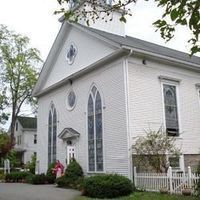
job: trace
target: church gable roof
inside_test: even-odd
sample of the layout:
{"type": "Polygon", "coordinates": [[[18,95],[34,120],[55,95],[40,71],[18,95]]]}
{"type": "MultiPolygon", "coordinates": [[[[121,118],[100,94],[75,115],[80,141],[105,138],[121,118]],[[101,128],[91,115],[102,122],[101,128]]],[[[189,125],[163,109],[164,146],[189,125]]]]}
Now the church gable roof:
{"type": "Polygon", "coordinates": [[[32,94],[37,96],[38,93],[52,86],[73,74],[100,60],[105,57],[111,54],[118,48],[117,43],[111,41],[107,39],[97,35],[91,32],[88,34],[87,30],[77,25],[73,25],[67,22],[64,22],[51,50],[44,65],[37,83],[32,94]],[[77,54],[73,63],[72,64],[68,63],[66,58],[67,50],[72,42],[77,49],[77,54]]]}
{"type": "Polygon", "coordinates": [[[85,28],[96,34],[101,36],[113,42],[120,44],[120,46],[128,47],[153,53],[162,55],[185,61],[191,63],[195,64],[200,65],[200,57],[196,56],[194,56],[190,57],[189,54],[169,48],[159,45],[129,36],[125,36],[125,37],[102,31],[88,27],[83,27],[85,28]]]}
{"type": "MultiPolygon", "coordinates": [[[[49,76],[50,72],[55,65],[55,61],[59,55],[60,52],[67,35],[68,35],[70,31],[73,27],[83,33],[80,37],[84,37],[84,35],[93,36],[91,37],[96,39],[101,45],[101,43],[106,46],[107,43],[114,52],[110,52],[110,55],[104,55],[104,59],[108,59],[118,51],[125,53],[120,53],[120,56],[122,56],[129,53],[129,50],[132,50],[137,56],[137,54],[151,57],[155,59],[166,60],[164,61],[175,63],[181,66],[189,69],[200,70],[200,57],[194,56],[190,57],[188,54],[155,44],[145,41],[128,36],[121,36],[106,32],[95,29],[78,24],[72,24],[68,22],[63,22],[61,29],[56,39],[43,68],[38,81],[33,91],[33,95],[38,96],[42,94],[42,91],[48,92],[48,89],[54,88],[52,81],[48,81],[49,76]],[[46,82],[46,88],[44,87],[46,82]]],[[[84,69],[87,69],[87,71],[91,64],[91,67],[97,63],[93,61],[90,65],[82,65],[82,69],[76,70],[78,71],[73,71],[69,74],[64,77],[55,83],[55,85],[61,84],[64,80],[66,82],[67,76],[70,80],[71,77],[77,77],[77,74],[80,73],[82,74],[84,69]]],[[[85,50],[90,56],[96,53],[98,46],[95,50],[90,53],[86,50],[85,50]]],[[[86,49],[90,45],[90,41],[88,44],[81,44],[86,45],[86,49]]],[[[53,72],[56,72],[55,68],[53,72]]],[[[57,73],[58,71],[61,69],[57,69],[57,73]]],[[[61,72],[62,76],[64,74],[61,72]]],[[[101,58],[98,59],[101,60],[101,58]]]]}

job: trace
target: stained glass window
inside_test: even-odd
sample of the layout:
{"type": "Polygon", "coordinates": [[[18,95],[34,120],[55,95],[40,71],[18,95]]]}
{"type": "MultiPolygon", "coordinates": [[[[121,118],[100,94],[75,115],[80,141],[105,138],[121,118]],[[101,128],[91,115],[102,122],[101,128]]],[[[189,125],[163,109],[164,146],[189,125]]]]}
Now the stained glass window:
{"type": "Polygon", "coordinates": [[[56,149],[57,133],[57,117],[56,110],[53,104],[52,103],[51,108],[49,112],[48,127],[48,165],[55,161],[56,161],[56,149]]]}
{"type": "Polygon", "coordinates": [[[74,107],[76,98],[76,96],[74,92],[75,91],[70,91],[70,93],[68,95],[68,104],[71,108],[74,107]]]}
{"type": "Polygon", "coordinates": [[[71,64],[69,65],[73,64],[75,58],[77,53],[77,49],[75,45],[76,44],[71,43],[68,48],[67,51],[66,57],[68,64],[71,64]]]}
{"type": "Polygon", "coordinates": [[[169,136],[178,136],[179,132],[178,112],[177,105],[176,88],[177,87],[173,85],[169,85],[165,84],[163,86],[164,94],[164,98],[165,112],[166,130],[169,136]]]}
{"type": "Polygon", "coordinates": [[[101,98],[100,94],[95,86],[91,89],[91,93],[88,100],[88,162],[89,160],[88,165],[89,171],[103,171],[103,147],[102,128],[102,105],[101,98]]]}

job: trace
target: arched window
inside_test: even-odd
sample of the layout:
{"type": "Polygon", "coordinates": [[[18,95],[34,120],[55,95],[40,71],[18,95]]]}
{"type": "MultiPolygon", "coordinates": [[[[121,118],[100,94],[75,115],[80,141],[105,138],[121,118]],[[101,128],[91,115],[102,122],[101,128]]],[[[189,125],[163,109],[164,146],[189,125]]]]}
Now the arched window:
{"type": "Polygon", "coordinates": [[[54,104],[52,104],[49,112],[48,123],[48,165],[51,164],[51,163],[56,161],[56,149],[57,133],[57,117],[56,110],[54,106],[54,104]]]}
{"type": "Polygon", "coordinates": [[[88,103],[88,167],[89,171],[103,171],[103,145],[102,116],[102,104],[101,97],[99,92],[95,86],[93,86],[89,96],[88,103]]]}

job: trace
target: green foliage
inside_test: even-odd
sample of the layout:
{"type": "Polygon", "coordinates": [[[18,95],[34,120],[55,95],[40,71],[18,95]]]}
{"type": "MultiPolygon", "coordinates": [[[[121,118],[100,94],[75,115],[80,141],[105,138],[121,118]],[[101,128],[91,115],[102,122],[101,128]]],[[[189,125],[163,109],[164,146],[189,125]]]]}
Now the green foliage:
{"type": "Polygon", "coordinates": [[[200,52],[199,38],[200,32],[200,1],[198,0],[191,0],[193,1],[187,0],[182,1],[166,0],[156,0],[154,1],[158,3],[158,7],[160,7],[164,8],[164,12],[162,16],[162,19],[156,21],[154,24],[157,27],[161,34],[161,37],[167,41],[174,37],[175,29],[175,27],[179,25],[184,26],[190,31],[191,35],[191,39],[188,41],[191,45],[191,54],[196,54],[194,53],[200,52]]]}
{"type": "Polygon", "coordinates": [[[0,181],[3,180],[5,180],[5,177],[4,170],[0,170],[0,181]]]}
{"type": "Polygon", "coordinates": [[[25,182],[28,183],[32,184],[33,175],[34,177],[35,175],[30,173],[29,175],[25,177],[25,182]]]}
{"type": "Polygon", "coordinates": [[[11,168],[20,167],[21,165],[20,161],[17,156],[17,152],[16,151],[12,149],[7,155],[6,158],[7,159],[11,160],[10,161],[10,166],[11,168]]]}
{"type": "Polygon", "coordinates": [[[77,160],[72,160],[65,171],[65,175],[57,179],[56,182],[59,188],[60,187],[64,187],[69,188],[80,189],[82,185],[83,179],[83,171],[81,167],[76,161],[77,160]]]}
{"type": "Polygon", "coordinates": [[[33,154],[31,158],[31,161],[26,164],[25,168],[28,169],[29,169],[29,171],[33,174],[35,174],[36,158],[36,155],[33,154]]]}
{"type": "Polygon", "coordinates": [[[47,183],[45,174],[39,174],[35,175],[30,175],[26,177],[26,182],[29,183],[36,185],[42,184],[46,184],[47,183]]]}
{"type": "Polygon", "coordinates": [[[78,178],[81,177],[83,177],[83,171],[81,167],[77,162],[75,159],[71,161],[69,165],[68,165],[66,170],[65,171],[65,176],[66,178],[71,180],[74,181],[78,178]]]}
{"type": "Polygon", "coordinates": [[[29,175],[31,174],[28,172],[11,172],[10,174],[6,174],[5,178],[6,182],[19,182],[23,180],[25,180],[25,178],[29,175]]]}
{"type": "Polygon", "coordinates": [[[0,59],[1,57],[0,66],[1,70],[0,75],[0,83],[1,91],[4,91],[3,96],[1,93],[2,98],[7,99],[6,106],[12,108],[11,125],[11,134],[12,144],[14,144],[14,131],[16,119],[20,111],[21,107],[25,102],[31,104],[33,99],[31,95],[32,90],[37,80],[38,74],[36,67],[41,61],[38,50],[34,48],[29,48],[29,38],[23,36],[14,32],[9,30],[6,26],[0,25],[0,59]]]}
{"type": "Polygon", "coordinates": [[[175,138],[173,137],[167,136],[167,134],[161,131],[161,128],[159,131],[155,131],[149,130],[146,135],[145,137],[140,137],[138,138],[133,146],[133,151],[136,156],[134,162],[139,166],[151,166],[157,172],[167,172],[169,166],[169,162],[166,158],[166,154],[168,154],[172,156],[177,157],[180,155],[180,151],[175,145],[175,138]]]}
{"type": "Polygon", "coordinates": [[[46,175],[46,179],[49,184],[51,184],[55,183],[56,178],[56,174],[54,174],[52,173],[52,169],[53,169],[56,163],[57,162],[54,162],[50,164],[47,171],[46,175]]]}
{"type": "Polygon", "coordinates": [[[95,198],[114,198],[131,194],[133,190],[133,186],[130,180],[127,178],[123,176],[115,174],[107,174],[105,175],[98,175],[85,178],[84,181],[83,185],[84,191],[86,195],[87,196],[95,198]]]}
{"type": "Polygon", "coordinates": [[[6,154],[10,151],[11,147],[11,142],[10,138],[7,134],[1,133],[0,134],[0,156],[1,158],[6,156],[6,154]]]}
{"type": "Polygon", "coordinates": [[[66,187],[70,184],[69,183],[67,180],[65,176],[62,176],[56,179],[56,183],[58,187],[66,187]]]}

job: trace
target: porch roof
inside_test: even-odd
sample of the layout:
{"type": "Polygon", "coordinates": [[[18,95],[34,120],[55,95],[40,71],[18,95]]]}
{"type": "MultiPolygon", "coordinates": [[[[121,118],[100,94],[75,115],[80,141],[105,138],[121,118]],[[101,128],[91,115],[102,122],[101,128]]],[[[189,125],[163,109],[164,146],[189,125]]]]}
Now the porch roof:
{"type": "Polygon", "coordinates": [[[77,137],[81,136],[79,135],[81,134],[72,128],[64,128],[58,136],[59,138],[64,140],[67,139],[77,137]]]}

